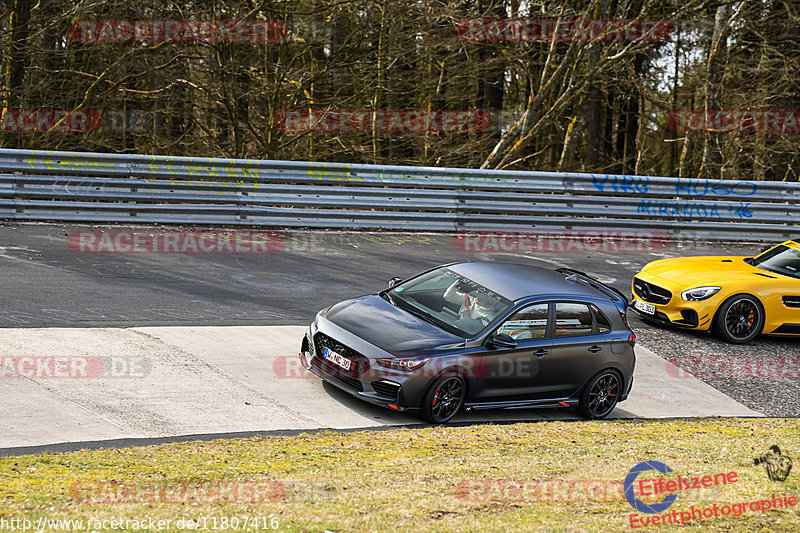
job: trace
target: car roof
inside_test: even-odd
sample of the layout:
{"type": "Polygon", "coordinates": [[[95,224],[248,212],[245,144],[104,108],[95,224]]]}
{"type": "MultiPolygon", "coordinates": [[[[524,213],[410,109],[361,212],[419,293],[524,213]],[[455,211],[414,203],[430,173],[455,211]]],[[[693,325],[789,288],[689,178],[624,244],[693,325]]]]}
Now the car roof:
{"type": "Polygon", "coordinates": [[[456,272],[511,300],[518,300],[531,296],[556,294],[560,295],[610,299],[603,292],[586,284],[567,280],[568,276],[555,271],[523,263],[492,261],[478,261],[451,264],[446,266],[456,272]]]}

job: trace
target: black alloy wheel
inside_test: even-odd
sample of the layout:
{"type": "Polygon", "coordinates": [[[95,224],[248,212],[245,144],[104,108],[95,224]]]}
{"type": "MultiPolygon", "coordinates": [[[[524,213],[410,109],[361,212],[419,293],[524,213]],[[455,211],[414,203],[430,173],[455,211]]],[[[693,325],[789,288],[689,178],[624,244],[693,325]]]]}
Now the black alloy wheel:
{"type": "Polygon", "coordinates": [[[466,385],[463,379],[457,376],[448,375],[438,378],[425,396],[424,403],[422,409],[422,417],[429,422],[439,424],[448,422],[451,419],[458,413],[463,405],[466,394],[466,385]]]}
{"type": "Polygon", "coordinates": [[[621,380],[617,373],[611,370],[605,370],[594,377],[587,385],[582,393],[579,405],[579,410],[584,417],[590,419],[602,419],[612,412],[618,401],[621,395],[621,380]]]}
{"type": "Polygon", "coordinates": [[[718,336],[729,342],[740,344],[749,342],[761,333],[764,323],[764,315],[762,307],[755,297],[745,294],[735,296],[722,303],[715,317],[714,330],[718,336]]]}

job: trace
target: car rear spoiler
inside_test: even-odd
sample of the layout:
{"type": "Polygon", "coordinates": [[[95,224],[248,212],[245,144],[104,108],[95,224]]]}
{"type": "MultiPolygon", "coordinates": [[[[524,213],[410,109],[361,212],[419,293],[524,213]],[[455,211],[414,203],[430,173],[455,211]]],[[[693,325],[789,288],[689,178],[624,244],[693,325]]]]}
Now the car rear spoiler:
{"type": "Polygon", "coordinates": [[[577,281],[580,281],[602,291],[614,299],[620,300],[629,306],[629,301],[623,292],[613,287],[607,285],[590,276],[583,272],[569,268],[557,268],[556,272],[575,277],[577,281]]]}

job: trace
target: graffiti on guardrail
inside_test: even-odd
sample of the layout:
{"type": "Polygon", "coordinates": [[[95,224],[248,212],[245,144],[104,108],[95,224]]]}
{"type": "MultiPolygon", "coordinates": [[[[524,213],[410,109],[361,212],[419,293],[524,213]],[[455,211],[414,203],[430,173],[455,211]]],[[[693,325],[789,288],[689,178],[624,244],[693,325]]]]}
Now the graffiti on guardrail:
{"type": "MultiPolygon", "coordinates": [[[[674,188],[674,194],[681,196],[751,196],[757,193],[758,187],[756,183],[748,181],[738,181],[716,180],[704,178],[676,178],[674,185],[670,184],[669,188],[674,188]]],[[[599,175],[591,174],[592,184],[598,192],[609,192],[629,194],[643,194],[655,192],[649,190],[650,178],[646,176],[622,175],[599,175]]]]}
{"type": "MultiPolygon", "coordinates": [[[[186,165],[180,164],[174,165],[168,161],[160,160],[155,160],[146,166],[152,175],[158,175],[166,173],[170,175],[185,175],[203,177],[237,178],[246,179],[258,178],[259,174],[257,168],[240,167],[216,165],[186,165]]],[[[210,185],[221,185],[218,181],[206,182],[210,185]]],[[[183,181],[179,180],[174,183],[194,183],[191,181],[183,181]]],[[[138,164],[133,164],[131,170],[137,170],[138,164]]],[[[233,183],[224,183],[231,185],[237,185],[233,183]]],[[[201,180],[196,183],[203,183],[201,180]]]]}
{"type": "MultiPolygon", "coordinates": [[[[204,177],[222,177],[255,178],[259,177],[258,169],[254,168],[226,166],[200,165],[195,166],[187,165],[179,165],[173,169],[171,165],[167,165],[167,169],[171,175],[176,171],[181,174],[186,174],[204,177]]],[[[150,163],[150,170],[157,171],[163,169],[162,165],[158,163],[150,163]]]]}
{"type": "Polygon", "coordinates": [[[616,193],[627,193],[632,194],[648,192],[648,186],[649,178],[645,176],[615,175],[597,175],[591,174],[592,183],[597,190],[601,192],[612,191],[616,193]]]}
{"type": "MultiPolygon", "coordinates": [[[[204,219],[221,224],[280,226],[290,217],[292,225],[346,229],[353,227],[414,230],[453,231],[469,228],[543,233],[559,227],[569,231],[604,227],[610,230],[635,228],[658,229],[669,223],[672,237],[683,235],[675,221],[690,221],[691,232],[702,230],[704,239],[741,235],[746,238],[773,240],[788,235],[792,227],[785,225],[800,213],[793,199],[800,193],[797,183],[636,176],[632,175],[512,172],[472,169],[411,167],[301,161],[297,162],[0,149],[3,215],[10,219],[110,221],[140,216],[139,221],[196,224],[199,213],[214,211],[204,219]],[[167,209],[140,208],[140,201],[150,205],[183,204],[180,214],[166,216],[167,209]],[[367,208],[388,213],[384,219],[379,213],[363,217],[367,208]],[[402,205],[402,199],[413,195],[415,202],[402,205]],[[511,202],[507,211],[501,207],[507,198],[511,202]],[[505,191],[495,196],[486,190],[505,191]],[[69,204],[55,200],[71,199],[69,204]],[[221,204],[209,210],[208,204],[221,204]]],[[[499,250],[536,248],[559,252],[563,238],[533,242],[525,236],[512,245],[509,239],[498,241],[499,250]]],[[[494,250],[491,236],[481,237],[481,246],[494,250]]],[[[589,238],[580,248],[590,250],[597,242],[589,238]]],[[[571,239],[563,250],[574,247],[571,239]]]]}
{"type": "Polygon", "coordinates": [[[67,160],[44,158],[30,158],[22,161],[23,163],[29,165],[31,169],[40,170],[44,169],[62,171],[66,170],[81,171],[90,171],[94,170],[101,171],[114,171],[116,167],[111,163],[107,163],[100,160],[88,160],[84,161],[78,160],[67,160]]]}
{"type": "MultiPolygon", "coordinates": [[[[139,169],[139,164],[116,165],[112,162],[100,160],[86,160],[63,158],[29,158],[21,161],[34,170],[49,170],[78,172],[87,171],[100,171],[106,174],[118,174],[129,175],[135,173],[157,176],[162,174],[173,175],[186,175],[204,177],[210,177],[250,179],[259,177],[258,170],[251,168],[226,166],[194,166],[174,165],[164,162],[154,162],[142,167],[149,169],[145,172],[139,169]]],[[[204,185],[217,187],[222,186],[241,187],[247,185],[258,187],[258,183],[252,182],[228,182],[197,180],[169,180],[169,183],[176,185],[204,185]]],[[[93,183],[86,180],[76,181],[70,180],[56,180],[52,186],[87,184],[93,183]]],[[[152,183],[157,183],[153,178],[144,178],[152,183]]]]}
{"type": "Polygon", "coordinates": [[[350,165],[346,163],[328,166],[326,163],[311,163],[312,166],[317,168],[310,169],[306,172],[308,177],[319,180],[325,180],[362,181],[362,178],[354,175],[350,172],[350,165]],[[346,168],[342,169],[342,164],[346,168]]]}
{"type": "Polygon", "coordinates": [[[748,219],[753,217],[750,207],[750,203],[740,202],[736,203],[726,202],[688,202],[661,200],[642,200],[637,208],[637,213],[662,218],[686,218],[698,221],[710,219],[721,219],[720,210],[729,213],[731,217],[735,216],[741,219],[748,219]]]}
{"type": "MultiPolygon", "coordinates": [[[[191,181],[185,180],[158,180],[151,178],[143,178],[142,181],[153,184],[163,184],[168,183],[173,186],[190,188],[196,186],[217,188],[217,195],[224,195],[224,191],[218,189],[225,188],[239,188],[252,186],[254,188],[258,188],[259,184],[252,182],[238,182],[195,180],[191,181]]],[[[89,188],[93,191],[102,192],[107,192],[106,184],[102,182],[89,179],[67,180],[63,180],[55,179],[50,186],[50,190],[54,191],[59,191],[63,190],[68,193],[78,193],[81,187],[89,188]]],[[[139,186],[135,183],[130,183],[125,186],[135,189],[139,186]]],[[[70,170],[80,170],[75,167],[71,167],[70,170]]],[[[108,191],[113,191],[114,189],[109,187],[108,191]]]]}
{"type": "Polygon", "coordinates": [[[678,178],[675,187],[676,194],[686,193],[686,195],[699,196],[715,195],[718,196],[749,196],[753,195],[757,192],[758,188],[756,183],[748,181],[735,181],[704,179],[690,179],[678,178]]]}

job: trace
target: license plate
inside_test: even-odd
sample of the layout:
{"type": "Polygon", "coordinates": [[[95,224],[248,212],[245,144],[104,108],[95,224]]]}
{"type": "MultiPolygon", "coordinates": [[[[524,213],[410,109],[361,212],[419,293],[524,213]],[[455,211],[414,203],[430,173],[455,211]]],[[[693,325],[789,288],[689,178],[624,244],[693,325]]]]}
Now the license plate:
{"type": "Polygon", "coordinates": [[[649,304],[642,302],[638,300],[634,300],[634,307],[638,310],[643,312],[647,314],[654,315],[656,309],[654,305],[649,304]]]}
{"type": "Polygon", "coordinates": [[[350,370],[351,364],[352,362],[338,353],[325,347],[323,354],[324,357],[345,370],[350,370]]]}

